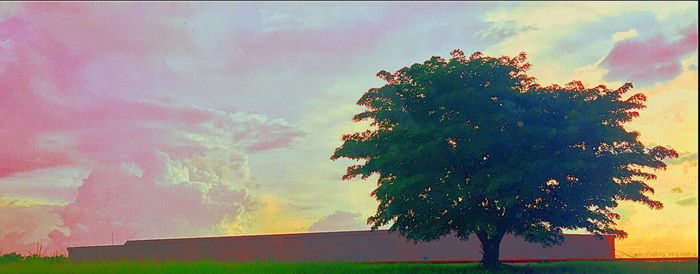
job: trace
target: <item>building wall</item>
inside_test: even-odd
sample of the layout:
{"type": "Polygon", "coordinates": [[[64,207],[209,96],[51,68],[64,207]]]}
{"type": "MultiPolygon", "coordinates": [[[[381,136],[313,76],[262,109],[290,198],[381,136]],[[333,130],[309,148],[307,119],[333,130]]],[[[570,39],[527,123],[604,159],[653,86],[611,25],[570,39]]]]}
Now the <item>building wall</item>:
{"type": "MultiPolygon", "coordinates": [[[[395,233],[389,233],[385,229],[375,231],[361,231],[243,236],[127,241],[124,245],[81,247],[68,248],[70,259],[74,261],[119,260],[176,260],[181,261],[211,259],[210,260],[239,262],[248,261],[333,261],[378,262],[443,261],[477,261],[481,259],[480,244],[475,236],[464,242],[453,236],[447,236],[437,241],[426,243],[413,243],[395,233]]],[[[588,259],[603,260],[614,259],[614,242],[612,236],[599,240],[590,235],[566,235],[564,244],[545,249],[538,244],[528,243],[517,237],[506,235],[501,244],[501,260],[508,261],[588,259]]]]}

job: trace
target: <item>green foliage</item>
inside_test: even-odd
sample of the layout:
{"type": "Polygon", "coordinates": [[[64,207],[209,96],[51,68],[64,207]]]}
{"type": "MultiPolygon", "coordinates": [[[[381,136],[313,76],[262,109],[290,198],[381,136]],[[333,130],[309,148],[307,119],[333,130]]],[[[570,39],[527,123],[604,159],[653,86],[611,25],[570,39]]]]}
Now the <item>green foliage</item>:
{"type": "Polygon", "coordinates": [[[578,80],[563,86],[541,86],[525,72],[530,68],[525,56],[492,58],[477,52],[468,57],[456,49],[449,60],[437,57],[401,69],[394,73],[382,71],[377,74],[387,84],[369,90],[357,102],[365,111],[354,116],[353,121],[371,120],[371,128],[364,132],[344,135],[342,147],[337,148],[331,159],[346,158],[361,161],[349,167],[342,179],[378,177],[377,187],[371,194],[379,203],[376,214],[367,219],[374,229],[391,223],[390,229],[414,241],[431,241],[454,232],[463,239],[476,234],[482,242],[495,242],[496,253],[501,238],[506,232],[522,236],[527,240],[547,246],[562,243],[562,229],[584,229],[596,235],[626,236],[625,232],[615,227],[620,217],[614,210],[621,200],[637,201],[655,209],[661,209],[663,204],[650,198],[654,189],[645,183],[655,178],[654,171],[666,168],[663,159],[678,157],[675,151],[660,146],[647,148],[638,139],[639,133],[626,130],[623,125],[638,116],[647,98],[643,94],[625,95],[633,86],[628,83],[615,90],[602,86],[587,89],[578,80]]]}
{"type": "Polygon", "coordinates": [[[4,254],[1,256],[0,257],[0,263],[13,263],[22,262],[23,260],[23,256],[17,253],[13,253],[15,252],[11,253],[4,254]]]}
{"type": "Polygon", "coordinates": [[[26,263],[39,262],[43,263],[48,262],[62,262],[67,261],[67,257],[58,255],[54,256],[40,256],[35,254],[27,256],[23,256],[20,254],[14,252],[12,253],[8,253],[0,256],[0,264],[7,263],[26,263]]]}

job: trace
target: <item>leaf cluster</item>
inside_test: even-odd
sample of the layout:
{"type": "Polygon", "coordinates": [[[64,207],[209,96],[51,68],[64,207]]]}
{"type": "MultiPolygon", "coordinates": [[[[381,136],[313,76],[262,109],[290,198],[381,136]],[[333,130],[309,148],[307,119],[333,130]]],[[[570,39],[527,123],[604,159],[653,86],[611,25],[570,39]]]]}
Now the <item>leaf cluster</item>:
{"type": "Polygon", "coordinates": [[[573,81],[564,86],[542,86],[526,73],[530,66],[524,53],[514,57],[492,58],[477,52],[468,57],[456,49],[448,60],[438,56],[392,73],[383,70],[377,74],[387,84],[369,90],[356,102],[366,110],[354,116],[353,121],[371,120],[370,130],[342,136],[343,142],[330,159],[346,158],[358,160],[359,164],[348,167],[343,179],[362,178],[378,175],[377,187],[371,194],[379,202],[376,214],[367,219],[374,229],[390,223],[392,229],[415,241],[432,241],[452,232],[465,239],[473,233],[491,236],[512,233],[546,246],[561,243],[563,229],[584,229],[597,235],[627,236],[625,232],[615,227],[620,217],[614,210],[620,200],[637,201],[657,210],[663,205],[649,197],[655,191],[646,182],[656,178],[654,171],[666,168],[664,159],[678,156],[675,151],[660,146],[647,148],[638,139],[640,133],[626,130],[623,125],[638,116],[647,98],[642,94],[626,95],[633,87],[628,83],[615,90],[602,86],[587,89],[581,82],[573,81]]]}

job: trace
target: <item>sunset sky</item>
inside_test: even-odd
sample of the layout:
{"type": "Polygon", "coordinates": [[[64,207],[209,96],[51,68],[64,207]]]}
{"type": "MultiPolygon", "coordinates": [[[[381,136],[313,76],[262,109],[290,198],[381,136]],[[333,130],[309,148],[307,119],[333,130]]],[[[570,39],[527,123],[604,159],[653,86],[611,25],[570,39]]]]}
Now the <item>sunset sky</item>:
{"type": "Polygon", "coordinates": [[[365,91],[384,83],[374,75],[381,69],[392,71],[437,55],[447,57],[451,50],[480,51],[490,56],[515,55],[524,50],[533,68],[529,73],[544,85],[580,80],[586,85],[617,87],[628,81],[635,84],[633,91],[648,95],[647,107],[627,129],[639,130],[644,145],[665,145],[681,154],[650,185],[656,189],[654,197],[664,203],[664,210],[651,210],[639,204],[623,203],[618,212],[623,216],[619,224],[630,236],[616,242],[616,249],[633,256],[698,256],[698,19],[696,2],[632,3],[476,3],[388,3],[80,3],[0,2],[0,252],[33,252],[38,241],[49,252],[64,253],[67,246],[95,245],[120,244],[130,239],[369,229],[365,220],[378,205],[369,195],[376,185],[376,179],[340,181],[350,160],[329,161],[332,151],[341,144],[341,134],[362,130],[366,124],[354,124],[350,117],[362,109],[354,104],[365,91]]]}

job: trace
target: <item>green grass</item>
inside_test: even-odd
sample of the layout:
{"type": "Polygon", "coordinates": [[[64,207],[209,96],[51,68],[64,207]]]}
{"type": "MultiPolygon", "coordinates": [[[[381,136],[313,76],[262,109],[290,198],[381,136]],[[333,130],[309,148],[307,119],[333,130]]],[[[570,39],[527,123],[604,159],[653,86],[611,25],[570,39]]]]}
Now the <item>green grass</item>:
{"type": "Polygon", "coordinates": [[[500,271],[494,272],[486,272],[477,263],[451,264],[404,263],[381,264],[359,263],[241,263],[199,262],[107,262],[75,263],[64,260],[37,260],[0,263],[0,273],[47,273],[51,274],[68,273],[534,273],[631,273],[635,274],[652,273],[698,273],[697,269],[698,265],[697,261],[661,262],[626,261],[606,262],[593,262],[589,261],[545,263],[536,263],[513,266],[508,265],[500,271]]]}

